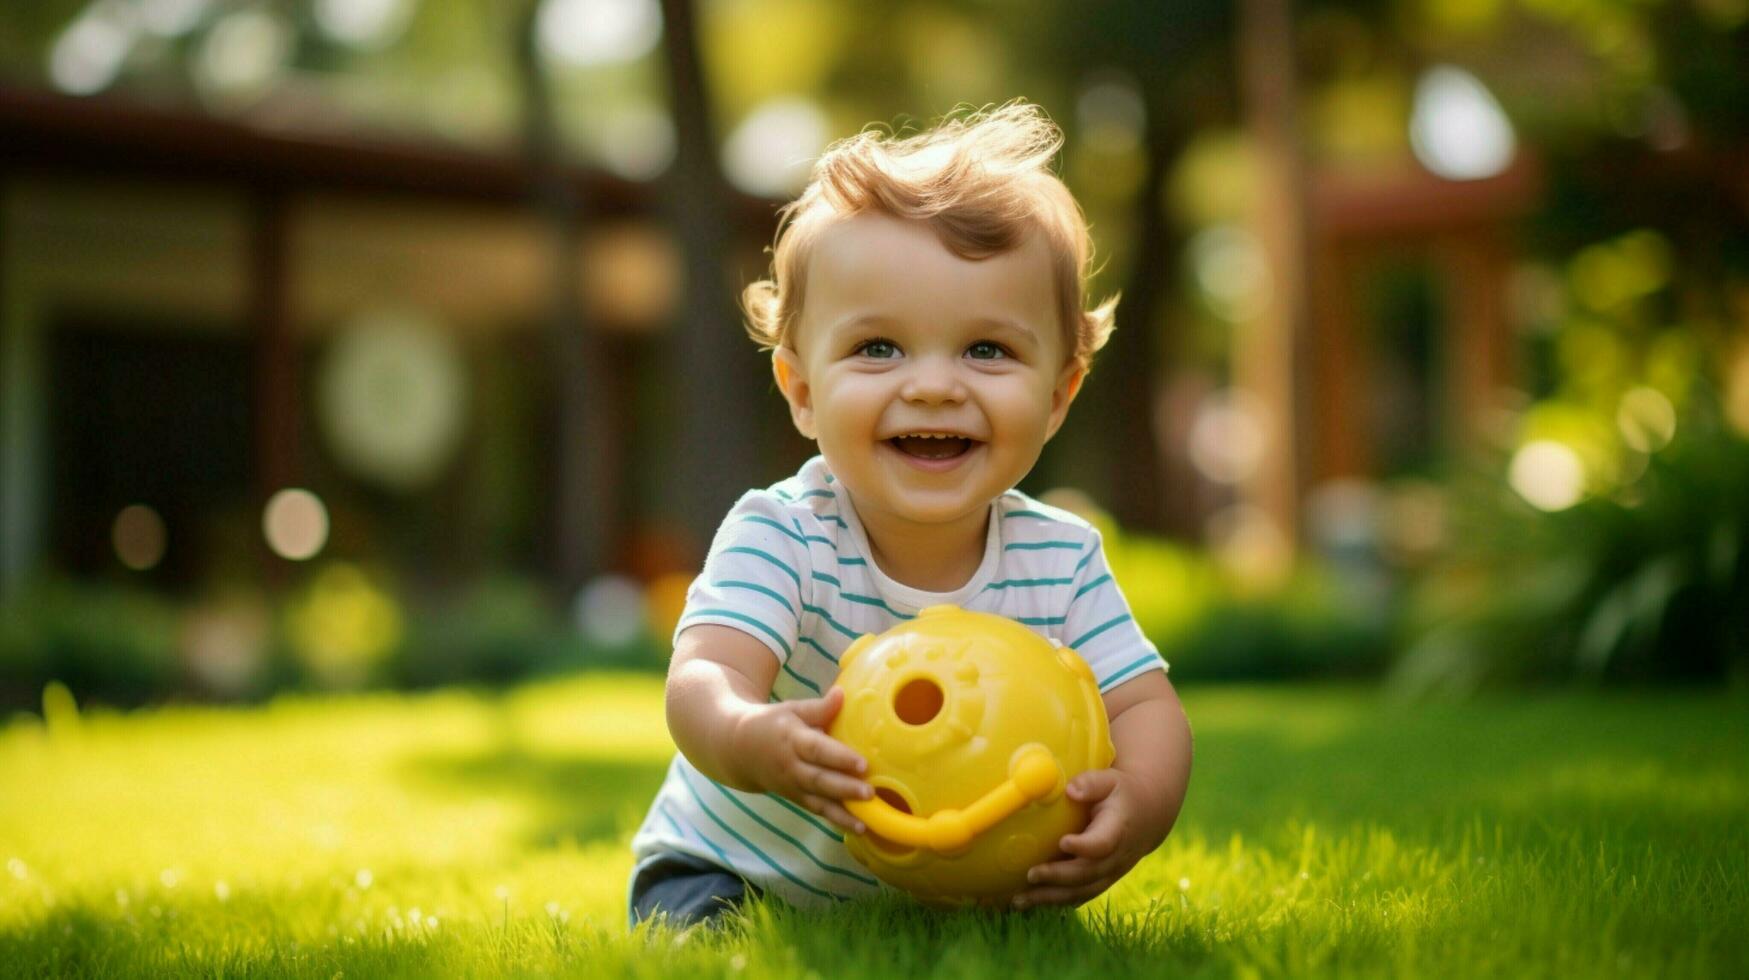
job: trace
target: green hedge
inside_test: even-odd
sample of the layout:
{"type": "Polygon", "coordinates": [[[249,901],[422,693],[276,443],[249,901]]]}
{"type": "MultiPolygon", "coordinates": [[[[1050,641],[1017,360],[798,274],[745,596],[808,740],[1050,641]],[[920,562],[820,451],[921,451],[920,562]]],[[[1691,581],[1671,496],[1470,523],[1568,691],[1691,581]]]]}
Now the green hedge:
{"type": "Polygon", "coordinates": [[[457,683],[506,684],[543,674],[600,668],[661,671],[667,652],[646,635],[612,648],[588,644],[533,581],[509,576],[490,576],[453,595],[404,597],[381,579],[347,565],[314,570],[309,580],[275,603],[259,592],[233,590],[223,598],[182,602],[118,584],[47,578],[26,585],[0,609],[0,705],[35,709],[49,683],[62,682],[80,702],[94,701],[123,706],[181,698],[255,699],[280,690],[374,687],[414,688],[457,683]],[[199,662],[194,626],[218,614],[260,624],[254,639],[231,644],[242,651],[218,665],[199,662]]]}
{"type": "Polygon", "coordinates": [[[1459,497],[1462,545],[1420,587],[1410,613],[1416,635],[1394,672],[1394,685],[1410,693],[1445,691],[1458,693],[1489,686],[1582,682],[1635,683],[1749,681],[1749,444],[1703,405],[1683,418],[1674,442],[1652,455],[1638,479],[1554,513],[1539,512],[1498,484],[1479,481],[1459,497]]]}

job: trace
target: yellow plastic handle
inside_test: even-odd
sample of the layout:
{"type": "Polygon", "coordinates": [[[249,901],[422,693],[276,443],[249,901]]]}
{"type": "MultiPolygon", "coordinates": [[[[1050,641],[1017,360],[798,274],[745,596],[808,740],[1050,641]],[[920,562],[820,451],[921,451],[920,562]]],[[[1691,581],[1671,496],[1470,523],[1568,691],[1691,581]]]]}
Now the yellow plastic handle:
{"type": "Polygon", "coordinates": [[[878,797],[867,800],[846,800],[845,807],[865,823],[872,832],[901,845],[928,849],[940,854],[952,853],[969,845],[973,838],[1032,802],[1050,795],[1063,782],[1063,771],[1051,751],[1039,743],[1031,743],[1018,750],[1011,760],[1008,778],[963,809],[944,809],[926,817],[904,813],[878,797]]]}

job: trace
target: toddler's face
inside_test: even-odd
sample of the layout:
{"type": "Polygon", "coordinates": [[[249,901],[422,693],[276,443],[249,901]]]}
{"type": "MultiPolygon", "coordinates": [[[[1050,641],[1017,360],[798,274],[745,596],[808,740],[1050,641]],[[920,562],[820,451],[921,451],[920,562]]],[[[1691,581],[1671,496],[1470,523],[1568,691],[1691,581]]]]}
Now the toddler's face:
{"type": "Polygon", "coordinates": [[[965,518],[1017,483],[1033,467],[1045,442],[1060,426],[1082,375],[1068,365],[1048,249],[1036,234],[1015,250],[978,261],[962,259],[946,248],[926,225],[867,212],[837,223],[821,234],[809,263],[801,320],[790,348],[776,350],[774,368],[799,431],[816,441],[832,472],[851,494],[859,510],[912,524],[940,524],[965,518]]]}

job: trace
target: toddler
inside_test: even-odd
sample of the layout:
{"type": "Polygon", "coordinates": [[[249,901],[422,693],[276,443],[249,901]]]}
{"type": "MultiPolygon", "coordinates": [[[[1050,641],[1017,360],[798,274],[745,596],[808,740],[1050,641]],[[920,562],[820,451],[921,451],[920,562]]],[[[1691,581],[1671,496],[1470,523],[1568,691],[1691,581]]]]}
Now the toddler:
{"type": "Polygon", "coordinates": [[[936,603],[1001,614],[1075,649],[1093,667],[1108,711],[1116,756],[1113,767],[1076,776],[1066,792],[1091,808],[1088,827],[1061,839],[1058,858],[1032,868],[1014,907],[1081,903],[1099,895],[1165,839],[1183,802],[1191,765],[1190,730],[1158,652],[1139,630],[1104,560],[1099,532],[1084,520],[1014,491],[1062,422],[1112,324],[1115,299],[1083,309],[1092,246],[1079,206],[1050,168],[1063,138],[1036,106],[1016,102],[903,139],[865,132],[836,144],[817,162],[808,188],[781,212],[771,277],[747,287],[743,304],[753,339],[773,351],[773,373],[798,430],[820,449],[792,478],[744,495],[725,517],[677,626],[666,691],[667,720],[679,752],[632,845],[637,860],[628,891],[633,923],[662,910],[676,925],[704,921],[764,892],[800,905],[871,894],[885,887],[848,854],[842,836],[865,829],[841,801],[870,798],[865,759],[824,732],[843,701],[833,684],[841,654],[858,635],[880,632],[936,603]]]}

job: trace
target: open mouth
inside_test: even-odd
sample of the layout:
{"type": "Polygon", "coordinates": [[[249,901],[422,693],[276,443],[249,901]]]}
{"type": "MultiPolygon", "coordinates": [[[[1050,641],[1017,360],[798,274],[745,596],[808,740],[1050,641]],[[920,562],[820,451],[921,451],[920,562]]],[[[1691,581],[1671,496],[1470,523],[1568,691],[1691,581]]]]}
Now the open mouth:
{"type": "Polygon", "coordinates": [[[930,460],[944,460],[956,458],[963,455],[976,445],[976,441],[965,437],[926,435],[906,435],[892,438],[886,441],[899,451],[915,458],[930,460]]]}

